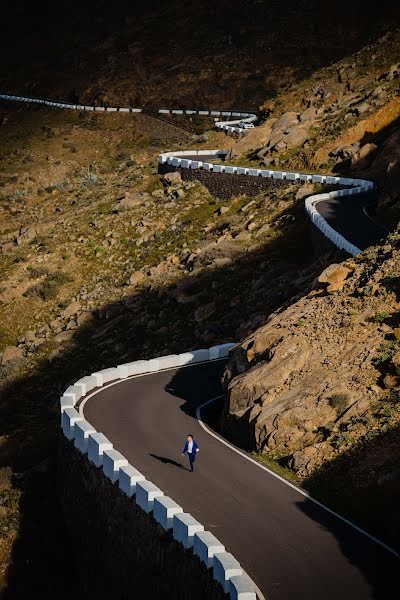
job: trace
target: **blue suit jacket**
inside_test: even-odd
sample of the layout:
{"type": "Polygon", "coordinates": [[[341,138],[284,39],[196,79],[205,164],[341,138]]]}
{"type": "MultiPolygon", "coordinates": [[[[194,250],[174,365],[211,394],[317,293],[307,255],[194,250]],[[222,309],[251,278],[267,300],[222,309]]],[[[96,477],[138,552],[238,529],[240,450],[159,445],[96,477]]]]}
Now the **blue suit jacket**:
{"type": "MultiPolygon", "coordinates": [[[[193,444],[192,453],[195,454],[199,448],[197,443],[194,439],[193,442],[193,444]]],[[[187,441],[186,440],[185,445],[183,450],[183,454],[189,453],[188,452],[188,446],[189,442],[187,441]]]]}

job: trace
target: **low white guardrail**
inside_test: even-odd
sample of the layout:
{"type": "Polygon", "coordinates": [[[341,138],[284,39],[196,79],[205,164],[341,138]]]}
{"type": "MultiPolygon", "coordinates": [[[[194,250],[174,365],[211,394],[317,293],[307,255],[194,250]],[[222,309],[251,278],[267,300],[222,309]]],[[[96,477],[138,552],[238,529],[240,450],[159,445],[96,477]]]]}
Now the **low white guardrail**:
{"type": "Polygon", "coordinates": [[[188,513],[171,498],[166,496],[155,484],[147,480],[121,453],[114,449],[111,441],[101,432],[97,432],[91,424],[85,420],[77,404],[90,392],[112,381],[123,380],[136,375],[149,374],[165,369],[176,368],[226,358],[234,343],[226,343],[209,348],[196,350],[176,355],[163,356],[148,360],[140,360],[105,369],[84,377],[68,387],[60,398],[61,424],[63,433],[92,464],[102,470],[104,475],[144,511],[155,519],[164,530],[171,531],[174,539],[186,549],[192,549],[194,555],[198,556],[207,569],[212,570],[213,578],[220,583],[226,593],[229,593],[232,600],[257,600],[257,586],[244,571],[237,560],[226,550],[224,545],[210,532],[204,530],[204,526],[188,513]]]}
{"type": "Polygon", "coordinates": [[[344,189],[321,194],[315,194],[307,198],[305,202],[305,208],[315,226],[339,248],[354,256],[362,251],[350,242],[329,225],[316,208],[318,202],[334,198],[354,195],[372,191],[375,187],[373,182],[366,180],[297,172],[252,168],[219,164],[201,160],[203,157],[225,159],[229,152],[228,150],[204,150],[200,151],[166,152],[158,156],[159,164],[169,164],[175,167],[190,169],[200,169],[217,173],[225,173],[282,180],[318,183],[323,184],[353,186],[352,189],[344,189]],[[188,156],[195,157],[189,159],[188,156]]]}
{"type": "MultiPolygon", "coordinates": [[[[315,226],[340,249],[354,256],[362,251],[332,228],[316,209],[318,202],[332,198],[359,194],[372,191],[375,187],[373,182],[366,180],[292,172],[215,164],[200,160],[188,159],[184,156],[212,157],[223,158],[229,153],[225,150],[205,150],[198,151],[171,152],[162,154],[157,158],[161,164],[167,163],[175,167],[194,169],[201,169],[221,173],[237,174],[283,180],[300,181],[351,186],[352,189],[337,190],[329,193],[312,195],[306,199],[305,208],[315,226]]],[[[245,126],[246,123],[254,123],[258,118],[256,114],[245,112],[205,110],[158,109],[158,114],[193,115],[220,117],[239,117],[239,119],[215,122],[215,127],[223,130],[230,134],[241,133],[248,131],[245,126]],[[239,125],[243,123],[243,128],[239,125]]],[[[0,94],[0,99],[42,105],[52,108],[86,111],[140,113],[145,109],[126,107],[111,107],[73,104],[62,102],[55,102],[38,98],[5,94],[0,94]]]]}

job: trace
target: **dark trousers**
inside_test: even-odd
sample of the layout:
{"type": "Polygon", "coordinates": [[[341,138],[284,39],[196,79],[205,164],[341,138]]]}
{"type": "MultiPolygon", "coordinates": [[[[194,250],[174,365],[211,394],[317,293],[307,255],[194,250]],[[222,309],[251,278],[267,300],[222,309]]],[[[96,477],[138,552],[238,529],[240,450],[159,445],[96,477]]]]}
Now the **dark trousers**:
{"type": "Polygon", "coordinates": [[[193,471],[194,469],[194,465],[196,454],[197,453],[188,453],[189,460],[190,464],[190,470],[193,471]]]}

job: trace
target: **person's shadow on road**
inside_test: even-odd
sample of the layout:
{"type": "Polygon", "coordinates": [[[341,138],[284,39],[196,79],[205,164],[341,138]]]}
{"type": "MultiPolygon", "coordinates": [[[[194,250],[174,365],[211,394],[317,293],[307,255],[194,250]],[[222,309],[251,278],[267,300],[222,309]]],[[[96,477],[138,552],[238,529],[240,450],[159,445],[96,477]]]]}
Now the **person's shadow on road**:
{"type": "Polygon", "coordinates": [[[185,470],[191,470],[186,468],[182,465],[182,464],[172,459],[161,456],[151,453],[149,453],[150,456],[156,459],[165,464],[169,464],[185,470]]]}

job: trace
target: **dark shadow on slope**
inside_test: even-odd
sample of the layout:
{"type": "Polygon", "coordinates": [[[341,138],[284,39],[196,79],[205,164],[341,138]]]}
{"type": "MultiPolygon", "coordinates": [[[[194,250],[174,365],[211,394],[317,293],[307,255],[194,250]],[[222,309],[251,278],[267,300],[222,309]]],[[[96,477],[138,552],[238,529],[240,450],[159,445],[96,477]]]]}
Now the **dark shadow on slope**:
{"type": "Polygon", "coordinates": [[[78,328],[67,346],[56,348],[50,344],[50,358],[40,360],[32,372],[6,370],[3,366],[1,374],[9,380],[2,385],[1,404],[2,465],[11,467],[14,473],[19,473],[18,484],[21,493],[20,506],[21,518],[18,537],[14,544],[11,564],[6,575],[7,589],[3,598],[24,598],[29,588],[31,597],[49,598],[69,596],[79,588],[79,556],[64,530],[59,501],[54,489],[55,477],[54,468],[46,478],[46,486],[41,477],[35,475],[38,465],[45,459],[54,462],[59,426],[59,397],[68,385],[84,375],[123,362],[202,347],[236,339],[264,322],[269,314],[295,295],[299,297],[308,289],[316,275],[330,262],[340,260],[340,253],[331,252],[316,259],[309,237],[309,223],[299,203],[292,208],[297,219],[281,222],[286,234],[255,250],[246,252],[227,266],[213,269],[196,275],[192,287],[185,288],[185,302],[179,302],[179,284],[145,289],[95,310],[93,321],[78,328]],[[197,322],[194,316],[196,308],[211,301],[215,301],[215,312],[211,318],[197,322]],[[65,565],[69,565],[67,578],[57,574],[65,572],[65,565]],[[303,275],[300,284],[296,280],[303,275]]]}
{"type": "MultiPolygon", "coordinates": [[[[400,499],[400,471],[399,467],[400,455],[400,425],[391,426],[387,411],[383,415],[379,434],[373,431],[366,435],[365,439],[333,460],[324,464],[303,482],[303,486],[312,495],[344,516],[355,521],[373,535],[383,540],[395,550],[400,551],[400,520],[398,507],[400,499]]],[[[345,535],[339,535],[338,540],[342,549],[345,542],[345,535]]],[[[395,402],[385,402],[387,406],[396,409],[395,402]]],[[[308,507],[305,503],[299,507],[307,512],[308,507]]],[[[371,564],[371,578],[376,572],[371,564]]],[[[355,561],[358,557],[349,557],[355,561]]]]}
{"type": "MultiPolygon", "coordinates": [[[[371,590],[371,597],[375,600],[387,600],[397,586],[399,559],[388,551],[362,533],[357,531],[351,526],[321,508],[310,500],[306,499],[297,503],[298,508],[309,518],[316,522],[325,530],[334,534],[338,544],[338,550],[346,557],[348,561],[366,577],[371,590]]],[[[356,590],[353,590],[354,598],[360,598],[356,590]]],[[[351,588],[348,595],[351,596],[351,588]]]]}
{"type": "Polygon", "coordinates": [[[92,98],[109,100],[108,94],[125,95],[135,103],[156,94],[162,102],[181,101],[188,107],[197,101],[199,108],[218,97],[222,105],[231,104],[233,98],[242,98],[242,108],[254,108],[275,91],[275,87],[304,78],[320,67],[329,65],[349,55],[381,36],[383,32],[400,22],[396,4],[389,0],[382,0],[377,11],[375,2],[355,0],[350,11],[346,0],[340,0],[325,5],[315,0],[287,0],[284,6],[277,0],[265,2],[221,0],[217,3],[186,2],[154,0],[150,2],[134,3],[121,0],[116,7],[106,2],[87,2],[83,5],[73,1],[61,0],[53,5],[45,1],[26,6],[22,3],[5,3],[1,8],[2,23],[7,23],[0,41],[1,51],[0,79],[18,91],[64,92],[65,97],[82,99],[81,92],[89,89],[92,98]],[[227,65],[226,77],[220,78],[221,64],[227,65]],[[171,43],[171,32],[179,43],[171,43]]]}

